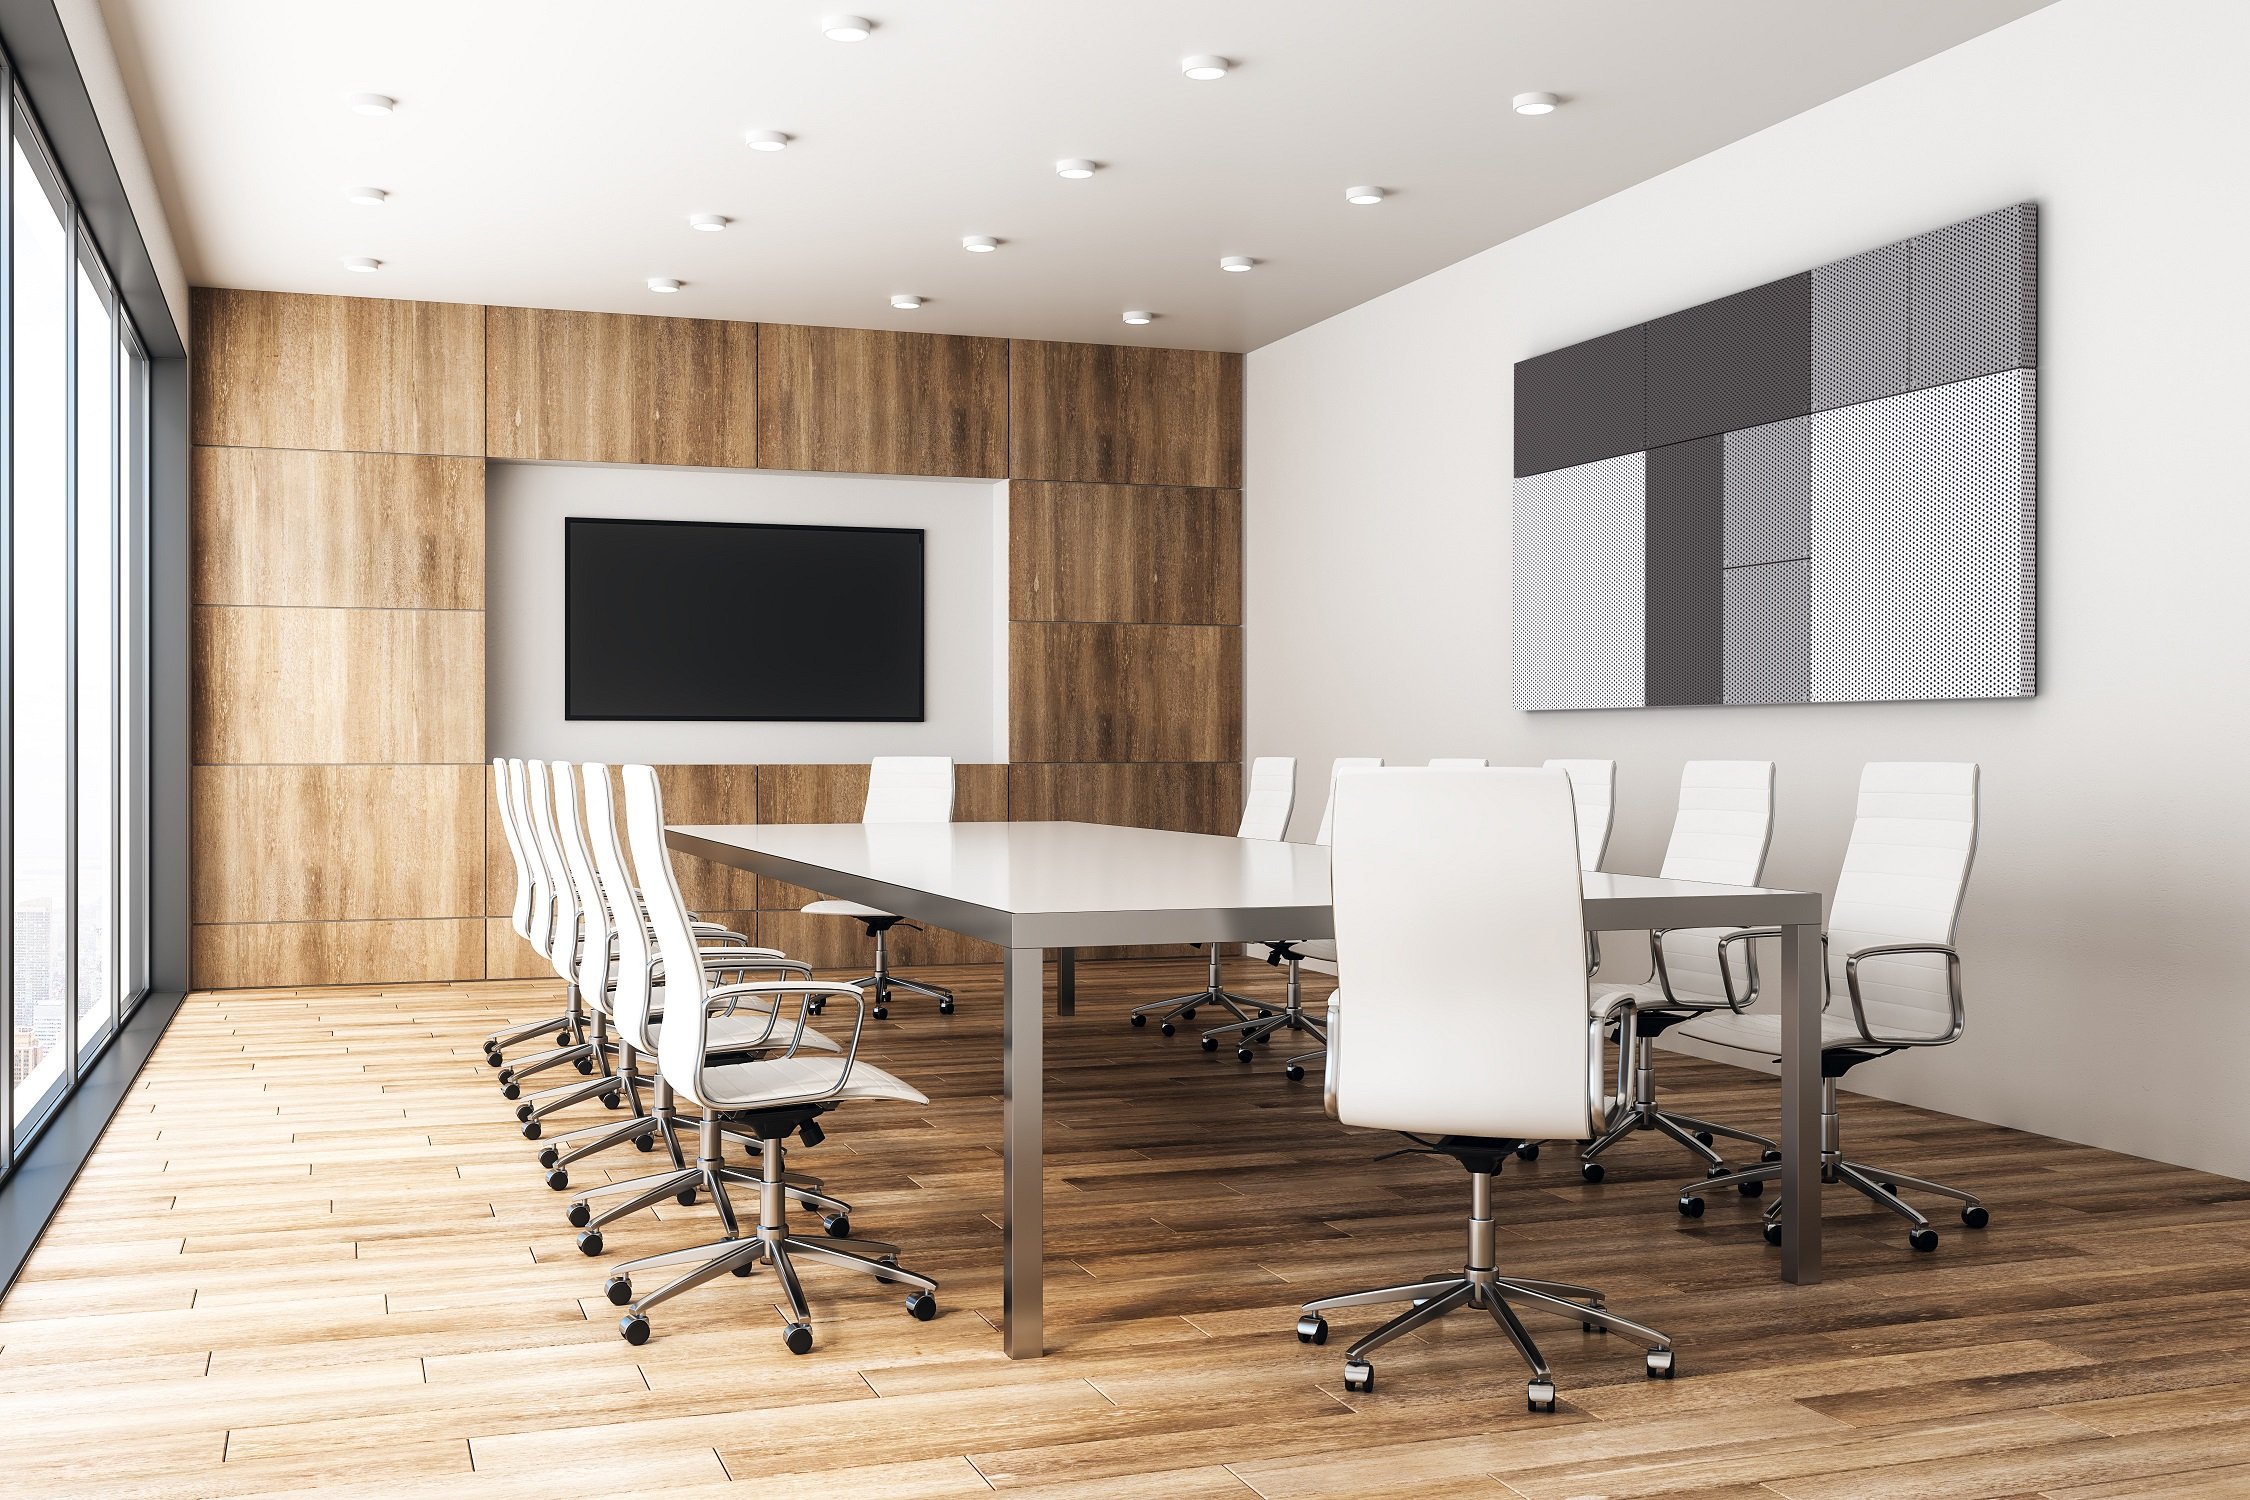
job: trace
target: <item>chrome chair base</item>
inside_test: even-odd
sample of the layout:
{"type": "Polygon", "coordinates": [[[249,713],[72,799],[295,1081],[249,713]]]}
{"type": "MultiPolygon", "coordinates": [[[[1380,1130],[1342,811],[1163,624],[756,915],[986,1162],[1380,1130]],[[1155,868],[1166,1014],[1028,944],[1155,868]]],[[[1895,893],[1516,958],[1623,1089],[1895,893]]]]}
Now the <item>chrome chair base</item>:
{"type": "Polygon", "coordinates": [[[1712,1145],[1714,1138],[1721,1137],[1743,1141],[1769,1151],[1777,1149],[1775,1141],[1737,1128],[1660,1109],[1655,1100],[1654,1038],[1637,1034],[1628,1023],[1624,1033],[1631,1062],[1631,1096],[1618,1102],[1609,1131],[1580,1150],[1581,1173],[1587,1182],[1601,1182],[1606,1170],[1595,1159],[1603,1152],[1633,1133],[1653,1131],[1667,1136],[1704,1162],[1712,1181],[1727,1171],[1724,1159],[1712,1145]]]}
{"type": "MultiPolygon", "coordinates": [[[[953,992],[949,989],[897,975],[890,970],[887,947],[888,923],[881,926],[869,925],[869,933],[875,944],[873,972],[851,982],[857,989],[872,990],[873,998],[869,1013],[876,1019],[886,1019],[889,1014],[889,1002],[892,991],[904,990],[937,1000],[939,1014],[954,1014],[956,1004],[953,992]]],[[[825,1001],[816,999],[810,1007],[816,1015],[825,1008],[825,1001]]]]}
{"type": "MultiPolygon", "coordinates": [[[[1237,1060],[1247,1063],[1253,1059],[1252,1045],[1266,1042],[1274,1033],[1285,1030],[1309,1036],[1325,1045],[1326,1033],[1324,1026],[1305,1011],[1303,1004],[1300,963],[1295,957],[1286,961],[1286,986],[1284,1007],[1278,1012],[1264,1012],[1254,1018],[1240,1018],[1207,1030],[1202,1036],[1202,1048],[1207,1051],[1216,1051],[1223,1038],[1232,1035],[1237,1039],[1237,1060]]],[[[1300,1059],[1292,1059],[1289,1066],[1298,1068],[1290,1076],[1301,1077],[1300,1059]]]]}
{"type": "MultiPolygon", "coordinates": [[[[1271,1018],[1274,1014],[1269,1007],[1254,999],[1227,991],[1223,985],[1221,944],[1213,943],[1208,947],[1208,979],[1206,988],[1201,991],[1142,1004],[1128,1014],[1134,1027],[1144,1027],[1151,1015],[1159,1017],[1161,1034],[1173,1036],[1179,1023],[1193,1021],[1197,1008],[1208,1005],[1224,1008],[1238,1024],[1271,1018]]],[[[1216,1050],[1214,1041],[1206,1050],[1216,1050]]]]}

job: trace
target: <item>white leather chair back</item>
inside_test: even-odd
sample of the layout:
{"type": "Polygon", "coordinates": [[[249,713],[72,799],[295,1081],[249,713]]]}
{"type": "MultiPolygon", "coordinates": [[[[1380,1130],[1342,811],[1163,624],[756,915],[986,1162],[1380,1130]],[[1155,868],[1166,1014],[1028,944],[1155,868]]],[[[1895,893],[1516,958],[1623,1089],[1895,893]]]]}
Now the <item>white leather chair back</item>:
{"type": "Polygon", "coordinates": [[[1430,759],[1427,764],[1429,769],[1446,769],[1451,770],[1484,768],[1489,764],[1486,757],[1439,757],[1430,759]]]}
{"type": "MultiPolygon", "coordinates": [[[[1975,763],[1871,763],[1863,770],[1855,822],[1829,914],[1829,1008],[1849,1013],[1844,964],[1851,952],[1890,943],[1952,943],[1976,848],[1979,768],[1975,763]]],[[[1944,956],[1932,954],[1869,959],[1860,965],[1859,976],[1868,1022],[1877,1035],[1932,1035],[1946,1031],[1952,1017],[1944,956]]]]}
{"type": "Polygon", "coordinates": [[[1579,853],[1584,871],[1598,871],[1604,859],[1613,824],[1616,763],[1612,760],[1576,759],[1550,759],[1543,762],[1543,768],[1564,770],[1568,775],[1574,797],[1579,853]]]}
{"type": "Polygon", "coordinates": [[[520,936],[528,936],[533,887],[523,848],[520,841],[509,789],[509,772],[505,758],[495,757],[492,762],[495,798],[504,837],[513,863],[516,881],[510,912],[511,927],[520,936]]]}
{"type": "Polygon", "coordinates": [[[558,835],[566,869],[579,897],[583,917],[577,967],[577,980],[587,1001],[607,1011],[610,980],[610,953],[614,926],[611,902],[592,863],[580,809],[578,769],[567,761],[550,764],[558,835]]]}
{"type": "Polygon", "coordinates": [[[553,891],[553,923],[546,952],[558,976],[575,985],[577,981],[577,943],[580,920],[579,897],[570,878],[560,846],[548,763],[537,760],[526,760],[526,799],[528,819],[553,891]]]}
{"type": "Polygon", "coordinates": [[[552,885],[531,826],[528,808],[528,767],[523,759],[510,759],[507,763],[506,801],[512,815],[533,888],[524,938],[542,957],[547,956],[552,944],[554,901],[552,885]]]}
{"type": "Polygon", "coordinates": [[[1338,1118],[1348,1124],[1419,1133],[1519,1139],[1585,1138],[1602,1085],[1589,1022],[1580,868],[1570,784],[1561,771],[1512,768],[1454,770],[1402,769],[1345,774],[1336,784],[1332,878],[1342,1016],[1332,1046],[1338,1118]],[[1465,970],[1458,956],[1463,932],[1477,933],[1483,960],[1465,970]]]}
{"type": "Polygon", "coordinates": [[[1237,838],[1280,841],[1286,838],[1289,821],[1293,810],[1295,787],[1295,761],[1293,757],[1258,757],[1252,763],[1249,786],[1237,838]]]}
{"type": "Polygon", "coordinates": [[[628,840],[648,916],[665,969],[665,1022],[659,1031],[657,1053],[659,1071],[681,1100],[697,1106],[705,1102],[700,1086],[705,1054],[706,991],[702,967],[687,908],[677,887],[665,841],[661,796],[652,766],[629,764],[622,767],[628,840]]]}
{"type": "Polygon", "coordinates": [[[1327,798],[1315,840],[1316,845],[1331,845],[1336,803],[1336,791],[1339,779],[1345,772],[1383,767],[1382,757],[1346,757],[1335,760],[1332,766],[1327,798]]]}
{"type": "Polygon", "coordinates": [[[651,984],[650,969],[655,953],[646,920],[633,893],[637,884],[619,838],[610,771],[606,765],[589,763],[581,768],[585,816],[596,875],[610,899],[616,934],[617,952],[610,1009],[615,1024],[626,1041],[646,1055],[656,1051],[649,1034],[649,1019],[657,1007],[658,990],[651,984]]]}
{"type": "Polygon", "coordinates": [[[871,758],[869,788],[862,821],[868,823],[942,823],[951,821],[955,790],[954,764],[950,757],[878,757],[871,758]]]}
{"type": "MultiPolygon", "coordinates": [[[[1660,873],[1665,878],[1742,886],[1759,885],[1770,844],[1773,817],[1774,765],[1771,761],[1690,761],[1683,767],[1677,813],[1660,873]]],[[[1717,942],[1726,929],[1679,929],[1662,938],[1667,974],[1674,997],[1715,1006],[1725,1003],[1725,992],[1718,971],[1717,942]]]]}

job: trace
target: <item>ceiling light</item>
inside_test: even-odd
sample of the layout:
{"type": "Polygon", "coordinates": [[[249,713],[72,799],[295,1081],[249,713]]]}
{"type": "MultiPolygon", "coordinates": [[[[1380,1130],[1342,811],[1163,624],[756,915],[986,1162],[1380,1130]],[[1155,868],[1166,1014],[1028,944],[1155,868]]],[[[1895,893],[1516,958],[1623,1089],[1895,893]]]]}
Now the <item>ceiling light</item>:
{"type": "Polygon", "coordinates": [[[1220,259],[1219,266],[1223,271],[1239,273],[1251,271],[1257,263],[1253,258],[1245,256],[1225,256],[1220,259]]]}
{"type": "Polygon", "coordinates": [[[398,101],[389,96],[373,93],[357,93],[347,97],[348,106],[355,112],[370,116],[382,116],[392,114],[398,101]]]}
{"type": "Polygon", "coordinates": [[[347,257],[342,260],[346,270],[361,273],[372,273],[380,269],[383,263],[380,259],[368,257],[347,257]]]}
{"type": "Polygon", "coordinates": [[[373,187],[354,187],[347,190],[347,200],[353,204],[369,206],[377,206],[385,203],[389,195],[386,190],[373,187]]]}
{"type": "Polygon", "coordinates": [[[1123,322],[1129,325],[1139,326],[1146,325],[1152,322],[1155,316],[1153,312],[1141,310],[1127,310],[1122,315],[1123,322]]]}
{"type": "Polygon", "coordinates": [[[1512,101],[1512,107],[1517,113],[1529,116],[1543,115],[1554,111],[1561,100],[1552,92],[1536,91],[1517,94],[1512,101]]]}
{"type": "Polygon", "coordinates": [[[776,130],[752,130],[745,133],[746,144],[752,149],[767,152],[777,152],[783,150],[790,142],[793,137],[784,132],[776,130]]]}
{"type": "Polygon", "coordinates": [[[726,228],[731,221],[727,216],[709,213],[690,214],[687,221],[693,229],[710,232],[718,232],[726,228]]]}
{"type": "Polygon", "coordinates": [[[1226,58],[1214,55],[1195,55],[1183,59],[1181,66],[1183,74],[1189,79],[1197,81],[1212,81],[1225,77],[1232,65],[1226,58]]]}
{"type": "Polygon", "coordinates": [[[889,300],[891,306],[896,309],[905,310],[913,310],[922,307],[924,299],[919,296],[908,294],[893,294],[889,300]]]}
{"type": "Polygon", "coordinates": [[[648,290],[654,293],[669,294],[679,292],[685,284],[677,278],[657,277],[650,277],[646,283],[648,290]]]}
{"type": "Polygon", "coordinates": [[[1058,175],[1066,179],[1083,179],[1092,177],[1098,169],[1097,163],[1087,159],[1072,158],[1060,160],[1054,165],[1058,175]]]}
{"type": "Polygon", "coordinates": [[[1348,203],[1362,206],[1380,203],[1386,196],[1385,190],[1379,186],[1365,185],[1346,188],[1344,195],[1348,203]]]}
{"type": "Polygon", "coordinates": [[[824,18],[821,24],[823,34],[830,40],[840,42],[861,42],[869,39],[874,24],[863,17],[852,15],[832,15],[824,18]]]}
{"type": "Polygon", "coordinates": [[[1000,242],[996,237],[981,235],[964,236],[962,243],[963,250],[973,253],[991,253],[999,247],[1000,242]]]}

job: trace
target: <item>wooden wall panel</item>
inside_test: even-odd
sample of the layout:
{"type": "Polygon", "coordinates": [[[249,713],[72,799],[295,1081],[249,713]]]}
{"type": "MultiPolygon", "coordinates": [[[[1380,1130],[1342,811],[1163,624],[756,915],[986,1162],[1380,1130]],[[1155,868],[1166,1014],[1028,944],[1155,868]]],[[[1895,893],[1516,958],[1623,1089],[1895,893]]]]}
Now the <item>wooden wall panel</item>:
{"type": "Polygon", "coordinates": [[[756,382],[757,324],[681,318],[495,307],[487,309],[487,454],[495,458],[746,467],[757,463],[756,382]]]}
{"type": "Polygon", "coordinates": [[[485,406],[484,310],[481,306],[300,294],[199,289],[192,296],[191,439],[195,444],[478,456],[484,452],[485,406]]]}
{"type": "Polygon", "coordinates": [[[1242,623],[1241,495],[1235,490],[1150,486],[1031,483],[1011,483],[1008,506],[1010,617],[1017,620],[1234,625],[1242,623]]]}
{"type": "Polygon", "coordinates": [[[194,768],[192,786],[193,921],[208,923],[285,923],[330,920],[480,916],[484,900],[483,784],[489,773],[479,766],[205,766],[194,768]]]}
{"type": "MultiPolygon", "coordinates": [[[[845,971],[846,978],[855,978],[870,972],[874,948],[862,924],[844,917],[804,913],[793,908],[758,912],[760,943],[776,947],[821,969],[845,971]]],[[[888,943],[893,970],[906,973],[918,965],[989,962],[999,960],[1000,950],[994,945],[936,927],[917,929],[893,928],[888,943]]],[[[900,1004],[920,1003],[900,996],[900,1004]]]]}
{"type": "Polygon", "coordinates": [[[513,930],[507,916],[484,918],[483,977],[493,979],[550,979],[554,973],[551,963],[513,930]]]}
{"type": "MultiPolygon", "coordinates": [[[[866,764],[812,765],[767,765],[760,768],[759,801],[761,823],[818,823],[859,821],[864,809],[869,773],[866,764]]],[[[1005,820],[1008,815],[1007,766],[999,764],[956,764],[954,822],[1005,820]]],[[[762,876],[758,883],[758,908],[767,912],[791,912],[820,896],[816,891],[762,876]]]]}
{"type": "Polygon", "coordinates": [[[1232,835],[1240,818],[1242,769],[1238,762],[1173,764],[1017,764],[1010,767],[1009,817],[1029,821],[1067,820],[1232,835]]]}
{"type": "MultiPolygon", "coordinates": [[[[761,768],[753,765],[660,765],[656,768],[667,824],[752,824],[764,821],[760,814],[761,768]]],[[[689,856],[674,856],[673,867],[684,901],[698,913],[755,910],[757,906],[757,878],[749,872],[689,856]]],[[[619,819],[623,817],[622,784],[615,798],[619,819]]]]}
{"type": "Polygon", "coordinates": [[[1162,762],[1240,760],[1242,683],[1239,629],[1222,627],[1017,622],[1010,629],[1010,759],[1022,761],[1162,762]]]}
{"type": "Polygon", "coordinates": [[[200,989],[440,982],[483,974],[485,962],[483,924],[475,918],[432,920],[262,923],[194,927],[191,948],[193,982],[200,989]]]}
{"type": "Polygon", "coordinates": [[[482,609],[484,599],[484,463],[479,459],[198,446],[192,456],[193,597],[195,604],[379,608],[482,609]]]}
{"type": "Polygon", "coordinates": [[[203,764],[296,763],[468,763],[483,759],[483,614],[467,611],[199,607],[195,612],[194,759],[203,764]]]}
{"type": "Polygon", "coordinates": [[[770,324],[761,326],[758,374],[759,462],[770,469],[1000,478],[1008,474],[1008,343],[1001,339],[770,324]]]}
{"type": "Polygon", "coordinates": [[[1016,340],[1011,349],[1011,479],[1240,488],[1241,481],[1242,359],[1239,355],[1197,351],[1016,340]]]}

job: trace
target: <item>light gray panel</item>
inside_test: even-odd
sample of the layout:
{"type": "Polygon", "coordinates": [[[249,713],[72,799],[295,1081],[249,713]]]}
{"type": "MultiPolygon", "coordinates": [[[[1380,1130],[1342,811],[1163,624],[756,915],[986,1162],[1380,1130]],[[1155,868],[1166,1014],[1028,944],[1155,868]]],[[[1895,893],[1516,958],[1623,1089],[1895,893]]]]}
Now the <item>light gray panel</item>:
{"type": "Polygon", "coordinates": [[[1916,389],[1956,382],[2014,368],[2037,366],[2037,208],[2025,202],[1917,236],[1909,244],[1911,292],[1910,383],[1916,389]]]}
{"type": "Polygon", "coordinates": [[[1645,695],[1645,454],[1636,452],[1514,481],[1512,702],[1523,710],[1642,706],[1645,695]]]}
{"type": "Polygon", "coordinates": [[[1782,704],[1810,702],[1811,672],[1810,626],[1811,588],[1809,559],[1797,559],[1730,569],[1724,574],[1724,702],[1728,704],[1782,704]]]}
{"type": "Polygon", "coordinates": [[[2031,444],[2036,379],[2030,371],[2010,370],[1814,416],[1811,431],[1811,696],[1814,701],[1905,701],[2025,696],[2033,691],[2035,481],[2031,444]]]}
{"type": "Polygon", "coordinates": [[[1724,434],[1724,565],[1730,568],[1807,556],[1810,520],[1810,444],[1808,418],[1793,419],[1724,434]]]}
{"type": "Polygon", "coordinates": [[[1811,410],[1821,411],[1904,393],[1909,387],[1909,243],[1901,241],[1820,267],[1811,272],[1811,410]]]}

